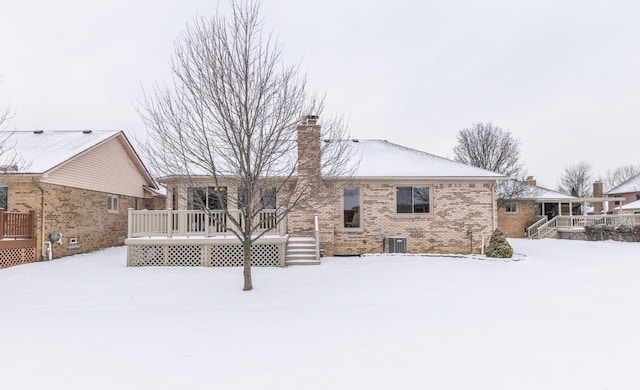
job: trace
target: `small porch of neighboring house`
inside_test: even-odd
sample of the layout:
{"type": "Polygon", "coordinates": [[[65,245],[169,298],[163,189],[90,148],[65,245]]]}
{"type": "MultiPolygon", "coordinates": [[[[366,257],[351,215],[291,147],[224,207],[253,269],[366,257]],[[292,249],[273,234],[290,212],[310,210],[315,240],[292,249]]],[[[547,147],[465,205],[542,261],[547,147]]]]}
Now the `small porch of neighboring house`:
{"type": "Polygon", "coordinates": [[[526,236],[531,239],[548,238],[563,238],[574,239],[582,237],[585,230],[585,226],[606,225],[614,226],[623,225],[640,225],[640,215],[613,215],[609,214],[585,215],[574,215],[575,207],[587,203],[599,203],[603,204],[608,201],[623,201],[623,198],[613,197],[600,197],[596,198],[577,198],[571,201],[562,200],[557,203],[553,203],[548,201],[540,204],[542,213],[536,216],[537,220],[534,224],[526,228],[526,236]]]}
{"type": "MultiPolygon", "coordinates": [[[[127,266],[243,266],[243,245],[233,232],[234,227],[227,223],[227,216],[222,210],[138,210],[128,209],[128,237],[125,241],[127,248],[127,266]]],[[[254,223],[257,228],[254,232],[257,239],[252,246],[251,253],[252,266],[266,266],[281,267],[291,265],[320,264],[319,235],[317,216],[310,222],[315,225],[314,234],[309,237],[290,237],[287,233],[286,218],[278,222],[276,216],[276,210],[262,210],[256,217],[254,223]]],[[[243,221],[241,211],[229,211],[237,221],[243,221]]]]}
{"type": "Polygon", "coordinates": [[[0,208],[0,268],[4,268],[16,265],[34,262],[36,261],[36,248],[37,244],[36,235],[36,224],[35,211],[30,211],[26,213],[7,212],[0,208]]]}

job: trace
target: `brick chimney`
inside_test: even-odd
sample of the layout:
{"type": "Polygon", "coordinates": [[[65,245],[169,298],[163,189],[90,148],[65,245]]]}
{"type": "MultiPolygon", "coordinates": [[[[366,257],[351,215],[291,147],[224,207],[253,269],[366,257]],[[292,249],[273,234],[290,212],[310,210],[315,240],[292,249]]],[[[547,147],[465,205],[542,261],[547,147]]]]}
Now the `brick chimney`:
{"type": "MultiPolygon", "coordinates": [[[[603,191],[603,185],[602,181],[597,181],[593,183],[593,196],[597,198],[600,198],[604,196],[603,191]]],[[[603,202],[594,202],[594,214],[597,215],[601,214],[603,210],[603,202]]]]}
{"type": "Polygon", "coordinates": [[[321,179],[321,126],[317,125],[318,115],[307,115],[304,119],[302,123],[298,125],[297,129],[298,147],[298,177],[307,180],[321,179]]]}
{"type": "Polygon", "coordinates": [[[536,186],[537,184],[536,179],[535,181],[534,176],[528,176],[526,179],[526,183],[532,186],[536,186]]]}

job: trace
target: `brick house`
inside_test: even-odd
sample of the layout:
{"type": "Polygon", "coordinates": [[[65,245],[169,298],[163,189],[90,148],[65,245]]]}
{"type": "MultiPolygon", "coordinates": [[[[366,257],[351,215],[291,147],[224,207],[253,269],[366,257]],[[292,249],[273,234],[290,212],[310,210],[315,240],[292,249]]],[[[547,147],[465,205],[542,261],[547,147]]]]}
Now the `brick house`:
{"type": "MultiPolygon", "coordinates": [[[[616,213],[620,211],[617,208],[621,205],[627,205],[640,200],[640,175],[636,175],[630,179],[605,193],[607,197],[620,197],[624,198],[624,202],[620,200],[608,202],[608,210],[616,213]]],[[[628,206],[622,211],[629,210],[628,206]]]]}
{"type": "Polygon", "coordinates": [[[574,203],[578,204],[579,198],[568,195],[542,187],[538,186],[533,176],[529,176],[523,184],[524,186],[517,197],[502,202],[497,214],[498,222],[498,227],[504,232],[506,237],[513,238],[522,238],[527,237],[526,229],[542,218],[546,216],[549,220],[559,215],[571,215],[574,203]]]}
{"type": "Polygon", "coordinates": [[[65,256],[123,244],[127,231],[127,208],[153,208],[157,205],[164,206],[164,196],[159,194],[157,186],[125,135],[122,131],[86,131],[15,131],[9,141],[15,144],[14,149],[23,162],[20,167],[5,167],[0,175],[0,206],[11,212],[22,212],[35,211],[36,261],[48,254],[46,249],[51,233],[58,233],[62,235],[60,242],[51,245],[53,257],[65,256]]]}
{"type": "MultiPolygon", "coordinates": [[[[411,253],[480,253],[483,238],[487,240],[497,226],[496,183],[508,179],[502,175],[381,140],[358,140],[337,142],[353,142],[353,160],[358,162],[356,172],[350,177],[327,179],[323,177],[320,166],[320,146],[323,141],[320,136],[321,128],[312,119],[298,126],[298,181],[302,177],[314,177],[323,182],[323,190],[304,207],[290,213],[282,225],[274,230],[287,237],[287,264],[293,264],[290,253],[298,250],[299,241],[314,240],[318,250],[326,255],[354,255],[395,251],[405,251],[411,253]]],[[[159,179],[167,188],[167,207],[170,213],[187,212],[194,207],[194,197],[200,197],[204,203],[212,194],[223,191],[230,204],[240,197],[237,189],[230,186],[215,187],[213,180],[201,176],[197,185],[185,177],[175,176],[159,179]]],[[[175,228],[166,230],[171,223],[161,224],[155,232],[137,232],[137,226],[149,226],[148,222],[135,222],[127,245],[141,245],[146,236],[150,245],[162,245],[157,236],[164,234],[169,237],[182,234],[201,240],[225,234],[219,230],[213,233],[208,228],[202,233],[207,237],[198,237],[175,228]]],[[[281,195],[273,192],[270,204],[277,209],[281,195]]],[[[198,255],[214,249],[192,250],[198,255]]],[[[134,217],[144,218],[145,212],[135,212],[134,217]]],[[[216,208],[218,204],[207,203],[207,209],[216,208]]],[[[216,263],[213,257],[200,264],[216,263]]],[[[183,245],[184,237],[175,244],[183,245]]],[[[218,217],[205,216],[212,221],[218,217]]],[[[222,178],[217,184],[225,184],[222,178]]],[[[139,247],[136,253],[143,253],[139,247]]],[[[149,249],[149,253],[158,251],[149,249]]]]}

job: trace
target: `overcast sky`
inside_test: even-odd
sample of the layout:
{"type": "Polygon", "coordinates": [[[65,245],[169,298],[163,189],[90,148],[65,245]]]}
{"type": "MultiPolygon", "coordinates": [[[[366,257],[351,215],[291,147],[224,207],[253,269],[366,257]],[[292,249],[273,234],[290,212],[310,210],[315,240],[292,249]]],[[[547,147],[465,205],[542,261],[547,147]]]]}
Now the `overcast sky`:
{"type": "MultiPolygon", "coordinates": [[[[352,137],[382,139],[452,159],[458,130],[486,120],[511,131],[521,141],[524,164],[540,184],[555,189],[561,172],[566,166],[586,159],[598,175],[623,164],[640,164],[640,2],[636,0],[568,1],[557,0],[515,1],[432,0],[387,2],[342,0],[311,2],[288,0],[265,0],[262,8],[267,26],[279,34],[288,61],[300,61],[312,88],[327,94],[329,110],[348,117],[352,137]]],[[[121,129],[132,135],[146,132],[133,106],[142,97],[142,88],[170,79],[168,66],[174,39],[196,15],[206,16],[229,8],[226,2],[195,0],[101,0],[25,0],[4,2],[0,10],[0,107],[9,104],[17,111],[11,126],[19,130],[48,129],[121,129]]]]}

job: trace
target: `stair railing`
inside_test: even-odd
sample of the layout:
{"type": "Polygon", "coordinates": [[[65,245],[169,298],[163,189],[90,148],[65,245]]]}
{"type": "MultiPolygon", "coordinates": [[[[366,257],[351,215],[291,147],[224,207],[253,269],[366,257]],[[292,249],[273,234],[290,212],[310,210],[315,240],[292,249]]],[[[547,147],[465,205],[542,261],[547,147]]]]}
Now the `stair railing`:
{"type": "Polygon", "coordinates": [[[538,235],[539,230],[540,226],[545,224],[548,220],[548,217],[545,215],[528,228],[526,228],[527,237],[530,238],[534,238],[535,235],[538,235]]]}
{"type": "Polygon", "coordinates": [[[320,237],[319,226],[318,217],[316,214],[314,217],[314,234],[315,242],[316,260],[320,260],[320,237]]]}

